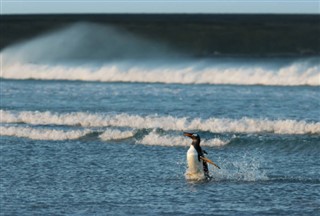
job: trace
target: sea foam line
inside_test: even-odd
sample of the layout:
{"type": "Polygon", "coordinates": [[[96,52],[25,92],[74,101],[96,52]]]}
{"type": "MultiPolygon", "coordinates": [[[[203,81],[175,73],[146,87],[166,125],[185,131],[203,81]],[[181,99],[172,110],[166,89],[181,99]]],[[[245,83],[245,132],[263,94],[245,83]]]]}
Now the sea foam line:
{"type": "Polygon", "coordinates": [[[294,59],[289,63],[278,65],[281,60],[267,59],[258,61],[245,59],[212,58],[204,60],[185,58],[183,54],[175,51],[165,44],[144,38],[114,27],[97,24],[80,22],[50,33],[44,34],[27,41],[10,46],[1,51],[2,65],[1,78],[14,79],[66,80],[76,80],[110,82],[132,82],[197,84],[206,83],[210,84],[265,85],[309,85],[316,86],[320,85],[320,65],[318,56],[301,59],[294,59]]]}
{"type": "MultiPolygon", "coordinates": [[[[182,136],[161,135],[157,133],[154,131],[150,132],[150,133],[143,137],[143,139],[137,141],[136,143],[145,144],[143,145],[169,146],[190,146],[190,139],[187,138],[182,136]]],[[[217,146],[221,146],[225,145],[229,143],[229,141],[226,141],[216,138],[212,139],[204,139],[201,141],[201,145],[204,146],[212,147],[217,146]]]]}
{"type": "Polygon", "coordinates": [[[99,135],[99,138],[102,140],[108,141],[109,140],[118,140],[132,138],[136,133],[136,131],[134,130],[127,130],[123,131],[116,129],[106,129],[103,133],[99,135]]]}
{"type": "Polygon", "coordinates": [[[14,112],[15,111],[0,110],[0,123],[23,123],[35,125],[68,125],[70,126],[79,125],[83,127],[128,127],[134,129],[149,129],[160,128],[164,130],[175,130],[184,131],[186,130],[207,131],[215,133],[261,133],[290,134],[320,134],[320,122],[311,122],[292,120],[277,120],[245,118],[238,119],[216,118],[200,119],[202,118],[191,118],[185,117],[181,118],[170,116],[166,116],[150,115],[146,116],[132,115],[126,113],[118,114],[105,114],[80,112],[66,113],[63,114],[48,112],[26,111],[14,112]]]}
{"type": "Polygon", "coordinates": [[[0,126],[0,136],[11,136],[27,138],[35,140],[70,140],[78,139],[86,135],[91,132],[88,130],[76,130],[66,131],[55,129],[43,129],[26,127],[4,126],[0,126]]]}
{"type": "Polygon", "coordinates": [[[266,67],[260,66],[236,65],[222,66],[218,66],[214,64],[210,64],[203,68],[198,68],[197,63],[181,66],[174,66],[170,65],[164,66],[138,66],[135,64],[123,66],[120,64],[109,64],[98,67],[80,66],[69,67],[61,65],[46,65],[26,64],[16,63],[3,66],[3,70],[0,77],[8,79],[29,79],[52,80],[74,80],[89,81],[112,82],[136,82],[159,83],[199,84],[217,84],[258,85],[271,85],[290,86],[303,85],[320,86],[320,64],[308,65],[310,64],[296,62],[286,66],[271,69],[266,67]]]}

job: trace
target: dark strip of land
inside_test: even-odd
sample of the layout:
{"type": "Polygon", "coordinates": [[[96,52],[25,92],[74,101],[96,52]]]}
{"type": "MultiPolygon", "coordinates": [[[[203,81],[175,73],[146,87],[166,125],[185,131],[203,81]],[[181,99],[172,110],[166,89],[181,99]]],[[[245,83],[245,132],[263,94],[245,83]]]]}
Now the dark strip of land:
{"type": "Polygon", "coordinates": [[[232,55],[281,56],[295,56],[320,55],[320,15],[223,15],[201,14],[86,14],[78,14],[74,15],[69,14],[65,15],[1,15],[1,33],[0,48],[1,50],[12,44],[29,39],[46,32],[78,22],[91,22],[106,25],[111,25],[152,40],[158,40],[166,43],[176,49],[193,56],[232,55]]]}

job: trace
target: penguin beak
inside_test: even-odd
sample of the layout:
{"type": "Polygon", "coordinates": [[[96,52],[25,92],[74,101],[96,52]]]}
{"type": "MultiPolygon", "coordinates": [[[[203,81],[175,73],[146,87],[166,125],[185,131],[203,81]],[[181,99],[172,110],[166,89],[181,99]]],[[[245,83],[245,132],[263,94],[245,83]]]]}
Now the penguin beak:
{"type": "Polygon", "coordinates": [[[192,133],[184,132],[184,134],[182,135],[189,137],[193,139],[192,135],[193,137],[193,134],[192,133]]]}

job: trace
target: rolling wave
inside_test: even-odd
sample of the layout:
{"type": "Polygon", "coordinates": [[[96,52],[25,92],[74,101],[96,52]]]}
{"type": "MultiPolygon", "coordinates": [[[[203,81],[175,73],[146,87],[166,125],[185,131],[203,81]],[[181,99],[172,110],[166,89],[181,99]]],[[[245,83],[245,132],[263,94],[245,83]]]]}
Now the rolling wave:
{"type": "MultiPolygon", "coordinates": [[[[145,136],[144,136],[142,140],[137,141],[137,143],[140,143],[146,145],[168,146],[189,146],[190,144],[190,140],[182,136],[181,136],[161,135],[153,131],[151,132],[145,136]]],[[[213,147],[216,146],[222,146],[228,144],[228,142],[218,138],[213,138],[215,139],[202,139],[201,144],[203,146],[213,147]]]]}
{"type": "Polygon", "coordinates": [[[135,130],[127,130],[123,131],[116,129],[106,129],[99,137],[99,138],[106,141],[113,140],[118,140],[131,138],[135,136],[136,132],[135,130]]]}
{"type": "Polygon", "coordinates": [[[31,128],[29,127],[4,126],[0,126],[0,136],[11,136],[27,138],[37,140],[71,140],[78,139],[86,135],[91,132],[88,130],[75,130],[67,131],[56,129],[31,128]]]}
{"type": "Polygon", "coordinates": [[[210,118],[206,119],[185,117],[181,118],[170,116],[146,115],[148,116],[132,115],[126,113],[118,114],[92,113],[81,112],[63,113],[42,112],[32,111],[22,111],[18,112],[5,110],[0,110],[1,119],[1,123],[24,123],[34,125],[64,125],[71,126],[94,127],[128,127],[134,129],[154,129],[159,128],[165,130],[183,131],[187,130],[202,131],[206,131],[214,133],[263,133],[286,134],[320,134],[320,122],[311,122],[292,120],[288,119],[282,120],[256,119],[248,118],[235,119],[219,118],[210,118]]]}
{"type": "Polygon", "coordinates": [[[103,82],[132,82],[155,83],[202,84],[270,85],[292,86],[301,85],[320,86],[320,62],[318,57],[312,57],[301,59],[282,60],[276,59],[264,59],[226,58],[200,59],[188,58],[158,41],[151,41],[110,26],[102,26],[90,23],[78,23],[61,30],[40,36],[25,42],[8,47],[1,52],[2,68],[1,78],[10,79],[64,80],[98,81],[103,82]]]}
{"type": "MultiPolygon", "coordinates": [[[[166,135],[162,135],[153,130],[149,133],[143,136],[135,137],[139,131],[135,130],[120,130],[115,128],[99,129],[90,129],[66,130],[58,129],[38,128],[18,126],[0,126],[0,136],[10,136],[17,137],[26,138],[34,140],[48,140],[53,141],[74,140],[82,138],[86,136],[98,133],[99,134],[97,138],[103,141],[114,141],[119,140],[130,139],[135,138],[134,144],[139,144],[155,146],[190,146],[190,140],[182,136],[166,135]]],[[[228,142],[218,138],[213,138],[215,139],[202,140],[202,146],[214,147],[215,146],[222,146],[228,144],[228,142]]]]}
{"type": "Polygon", "coordinates": [[[199,84],[225,84],[248,85],[268,85],[291,86],[303,85],[320,86],[320,64],[311,64],[304,62],[297,62],[278,68],[269,68],[262,65],[253,66],[244,64],[226,66],[213,63],[206,63],[206,66],[198,66],[202,63],[183,63],[160,65],[160,62],[145,66],[138,63],[121,63],[107,64],[100,66],[96,66],[80,65],[80,66],[24,64],[18,63],[3,66],[3,71],[0,78],[11,79],[27,79],[50,80],[71,80],[109,82],[132,82],[155,83],[199,84]]]}

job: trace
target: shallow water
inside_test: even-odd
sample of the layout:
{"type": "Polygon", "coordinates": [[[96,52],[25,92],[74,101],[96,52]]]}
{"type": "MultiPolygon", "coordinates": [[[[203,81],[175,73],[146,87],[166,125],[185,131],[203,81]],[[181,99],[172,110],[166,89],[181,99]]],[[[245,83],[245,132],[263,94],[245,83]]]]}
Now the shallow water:
{"type": "Polygon", "coordinates": [[[1,199],[3,215],[28,215],[43,214],[66,215],[113,215],[170,214],[174,215],[209,214],[227,215],[232,214],[248,215],[257,214],[296,215],[306,214],[317,215],[320,210],[320,186],[319,160],[320,146],[318,105],[319,107],[318,87],[229,86],[221,85],[197,85],[108,83],[24,80],[26,81],[1,80],[2,95],[1,128],[1,199]],[[212,181],[188,182],[184,176],[186,169],[185,157],[190,141],[181,135],[183,130],[197,131],[203,139],[203,146],[209,153],[208,157],[222,167],[221,171],[211,167],[212,181]]]}

